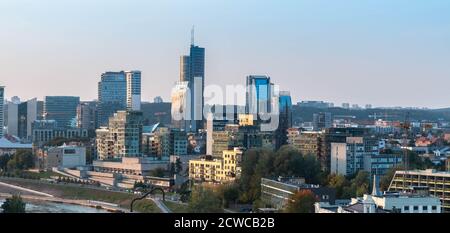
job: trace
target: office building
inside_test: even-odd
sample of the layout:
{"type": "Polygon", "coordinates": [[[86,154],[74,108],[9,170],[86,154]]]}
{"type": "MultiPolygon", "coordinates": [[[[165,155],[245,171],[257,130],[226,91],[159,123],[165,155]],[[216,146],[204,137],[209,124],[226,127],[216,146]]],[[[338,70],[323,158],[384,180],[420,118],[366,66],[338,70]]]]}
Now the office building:
{"type": "Polygon", "coordinates": [[[109,118],[109,126],[100,128],[96,130],[97,138],[96,137],[97,153],[97,158],[102,160],[105,159],[109,159],[127,157],[142,157],[141,147],[143,130],[142,119],[142,112],[136,111],[119,111],[109,118]]]}
{"type": "Polygon", "coordinates": [[[154,103],[159,104],[164,102],[161,96],[156,96],[154,99],[154,103]]]}
{"type": "Polygon", "coordinates": [[[93,101],[91,102],[84,102],[80,103],[77,107],[77,125],[76,123],[77,128],[80,128],[85,129],[91,131],[96,129],[97,127],[97,102],[93,101]]]}
{"type": "Polygon", "coordinates": [[[0,86],[0,138],[4,137],[3,136],[4,124],[4,86],[0,86]]]}
{"type": "Polygon", "coordinates": [[[127,110],[134,111],[140,111],[141,109],[141,72],[139,71],[126,71],[125,73],[126,77],[127,93],[127,110]]]}
{"type": "Polygon", "coordinates": [[[189,81],[179,81],[172,90],[171,96],[172,102],[171,108],[172,124],[173,127],[179,129],[188,130],[190,129],[191,113],[190,102],[189,81]]]}
{"type": "Polygon", "coordinates": [[[68,139],[79,138],[88,138],[88,130],[84,129],[76,128],[70,128],[58,127],[58,126],[55,120],[37,120],[32,123],[31,127],[32,129],[32,141],[34,145],[40,146],[56,138],[64,138],[68,139]]]}
{"type": "Polygon", "coordinates": [[[278,210],[284,209],[289,202],[292,201],[292,198],[295,193],[300,191],[307,190],[311,191],[321,202],[327,202],[334,203],[335,201],[336,192],[334,189],[326,187],[322,187],[319,185],[307,184],[303,178],[287,178],[279,177],[277,180],[264,178],[261,178],[261,200],[267,205],[278,210]]]}
{"type": "Polygon", "coordinates": [[[16,136],[22,139],[27,139],[31,140],[32,132],[32,124],[37,118],[37,99],[35,98],[24,102],[16,101],[7,103],[8,107],[8,121],[7,126],[8,130],[8,134],[16,136]]]}
{"type": "Polygon", "coordinates": [[[450,172],[441,172],[431,169],[426,170],[420,170],[400,171],[396,171],[394,176],[389,187],[388,191],[396,192],[411,191],[415,187],[428,187],[430,194],[439,198],[441,202],[442,206],[442,211],[446,213],[450,213],[450,172]]]}
{"type": "Polygon", "coordinates": [[[71,168],[73,169],[82,166],[86,166],[86,148],[84,147],[69,145],[64,145],[57,147],[49,147],[41,149],[38,153],[38,158],[39,168],[42,169],[50,170],[53,168],[71,168]]]}
{"type": "Polygon", "coordinates": [[[270,77],[264,76],[251,75],[246,77],[246,106],[245,110],[247,114],[253,114],[255,119],[259,120],[260,118],[259,113],[269,113],[271,112],[273,92],[273,87],[270,81],[270,77]]]}
{"type": "Polygon", "coordinates": [[[191,101],[187,102],[191,104],[186,106],[190,108],[189,112],[190,116],[186,124],[187,124],[186,128],[190,132],[195,132],[199,129],[203,129],[204,119],[203,113],[204,103],[204,98],[203,94],[205,85],[205,49],[194,44],[194,40],[192,39],[189,56],[185,55],[180,57],[180,82],[187,82],[190,93],[190,100],[191,101]]]}
{"type": "Polygon", "coordinates": [[[127,101],[127,80],[124,72],[123,71],[119,72],[106,72],[101,75],[101,80],[98,84],[98,126],[107,126],[109,117],[113,115],[115,112],[126,109],[127,101]]]}
{"type": "Polygon", "coordinates": [[[314,130],[319,131],[327,128],[331,128],[332,126],[332,118],[331,113],[327,112],[319,112],[321,113],[317,113],[313,114],[313,124],[314,130]]]}
{"type": "Polygon", "coordinates": [[[76,123],[77,107],[80,102],[80,98],[73,96],[45,96],[44,110],[45,120],[55,120],[58,127],[68,128],[75,127],[76,123]]]}

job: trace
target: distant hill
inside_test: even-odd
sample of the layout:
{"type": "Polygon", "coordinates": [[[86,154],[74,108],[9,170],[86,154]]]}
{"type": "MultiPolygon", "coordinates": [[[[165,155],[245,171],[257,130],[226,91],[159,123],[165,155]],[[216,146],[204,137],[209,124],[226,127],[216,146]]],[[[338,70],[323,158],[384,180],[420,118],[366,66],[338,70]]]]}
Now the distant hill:
{"type": "Polygon", "coordinates": [[[422,109],[381,109],[377,108],[371,109],[364,109],[358,110],[339,108],[338,107],[322,109],[321,108],[303,107],[293,106],[293,115],[294,121],[304,121],[308,122],[313,120],[313,114],[321,112],[329,112],[334,116],[354,116],[358,120],[373,120],[374,118],[378,119],[395,120],[403,121],[409,112],[409,119],[412,121],[436,121],[441,120],[450,121],[450,108],[440,109],[428,109],[430,110],[422,109]]]}

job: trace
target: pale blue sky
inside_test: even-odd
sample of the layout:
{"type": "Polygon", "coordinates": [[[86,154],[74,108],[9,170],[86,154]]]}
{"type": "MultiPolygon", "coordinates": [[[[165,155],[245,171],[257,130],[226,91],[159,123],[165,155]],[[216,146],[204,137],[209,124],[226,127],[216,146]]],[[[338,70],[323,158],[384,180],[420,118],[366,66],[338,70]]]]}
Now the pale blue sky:
{"type": "Polygon", "coordinates": [[[338,103],[347,102],[363,105],[369,103],[378,106],[450,107],[450,1],[446,0],[263,0],[42,0],[0,0],[0,83],[7,86],[6,93],[8,97],[16,95],[24,99],[35,97],[41,99],[46,95],[79,95],[84,100],[97,98],[97,84],[101,73],[107,70],[119,70],[138,69],[143,72],[143,99],[147,101],[158,95],[168,101],[172,85],[179,78],[179,56],[188,52],[191,25],[196,25],[196,43],[206,48],[206,84],[244,84],[246,74],[267,74],[285,90],[290,90],[294,101],[305,100],[324,100],[338,103]]]}

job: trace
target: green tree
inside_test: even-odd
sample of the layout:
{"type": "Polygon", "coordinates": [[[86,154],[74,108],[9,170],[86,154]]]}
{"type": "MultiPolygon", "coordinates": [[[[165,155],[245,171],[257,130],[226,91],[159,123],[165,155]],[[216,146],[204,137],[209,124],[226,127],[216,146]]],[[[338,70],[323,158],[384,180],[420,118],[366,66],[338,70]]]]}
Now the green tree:
{"type": "Polygon", "coordinates": [[[165,175],[165,169],[159,167],[155,169],[150,171],[150,176],[157,177],[164,177],[165,175]]]}
{"type": "Polygon", "coordinates": [[[235,184],[226,184],[219,187],[219,193],[220,197],[222,200],[222,204],[224,208],[228,208],[231,203],[235,204],[239,197],[239,190],[237,185],[235,184]]]}
{"type": "Polygon", "coordinates": [[[7,165],[11,158],[12,157],[8,154],[4,154],[6,155],[0,156],[0,169],[4,171],[8,170],[7,169],[7,165]]]}
{"type": "Polygon", "coordinates": [[[350,186],[350,182],[345,178],[345,176],[333,174],[334,175],[330,175],[328,179],[328,186],[335,189],[336,191],[336,197],[339,199],[346,198],[348,195],[348,191],[346,190],[345,189],[350,186]]]}
{"type": "Polygon", "coordinates": [[[14,195],[10,198],[7,198],[1,207],[3,209],[3,213],[25,213],[25,209],[26,205],[23,201],[20,195],[14,195]]]}
{"type": "Polygon", "coordinates": [[[31,151],[27,150],[17,150],[16,152],[8,162],[7,165],[8,170],[25,170],[33,167],[34,165],[34,157],[31,151]]]}
{"type": "Polygon", "coordinates": [[[200,186],[196,186],[192,191],[188,206],[188,212],[193,213],[220,213],[224,211],[221,207],[221,200],[218,196],[213,190],[200,186]]]}
{"type": "Polygon", "coordinates": [[[393,167],[395,168],[390,168],[386,173],[385,175],[381,177],[380,182],[380,190],[383,191],[387,191],[392,180],[394,176],[396,171],[402,169],[399,167],[393,167]]]}
{"type": "Polygon", "coordinates": [[[318,201],[318,199],[311,190],[302,190],[293,194],[292,199],[288,204],[285,210],[285,212],[290,213],[313,213],[314,211],[314,203],[318,201]]]}

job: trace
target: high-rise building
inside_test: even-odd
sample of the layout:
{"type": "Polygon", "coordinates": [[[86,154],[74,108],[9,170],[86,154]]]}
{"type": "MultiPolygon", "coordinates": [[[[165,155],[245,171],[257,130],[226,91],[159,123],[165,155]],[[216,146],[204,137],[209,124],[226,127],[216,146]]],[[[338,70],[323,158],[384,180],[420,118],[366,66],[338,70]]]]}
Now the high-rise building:
{"type": "Polygon", "coordinates": [[[180,57],[180,80],[178,80],[182,82],[185,81],[189,81],[190,79],[190,56],[189,56],[184,55],[180,57]]]}
{"type": "Polygon", "coordinates": [[[95,101],[91,101],[89,102],[84,102],[80,103],[77,107],[77,128],[80,128],[90,130],[95,130],[97,127],[96,123],[97,121],[97,102],[95,101]]]}
{"type": "Polygon", "coordinates": [[[35,98],[24,102],[16,101],[12,102],[8,102],[8,122],[7,126],[8,130],[8,134],[16,136],[22,139],[31,139],[32,133],[32,124],[37,118],[37,99],[35,98]]]}
{"type": "Polygon", "coordinates": [[[125,76],[125,72],[121,71],[122,72],[106,72],[101,75],[101,80],[98,84],[98,122],[98,126],[107,126],[109,117],[119,110],[125,110],[127,105],[127,81],[125,76]]]}
{"type": "Polygon", "coordinates": [[[80,97],[70,96],[46,96],[44,106],[44,114],[46,120],[56,120],[58,127],[65,127],[67,128],[76,126],[76,117],[77,107],[80,101],[80,97]]]}
{"type": "Polygon", "coordinates": [[[139,71],[126,71],[127,95],[127,110],[138,111],[142,110],[141,109],[141,72],[139,71]]]}
{"type": "Polygon", "coordinates": [[[333,127],[332,126],[332,118],[331,113],[327,112],[319,112],[321,113],[317,113],[313,114],[313,124],[314,130],[318,130],[317,131],[324,129],[333,127]]]}
{"type": "Polygon", "coordinates": [[[190,47],[190,56],[180,56],[180,82],[188,82],[188,85],[190,93],[190,117],[187,121],[186,124],[189,131],[194,132],[199,129],[203,129],[204,119],[203,113],[204,103],[204,98],[203,94],[205,85],[205,49],[195,45],[193,40],[190,47]]]}
{"type": "MultiPolygon", "coordinates": [[[[273,92],[273,86],[270,81],[270,77],[264,76],[251,75],[246,77],[246,113],[256,115],[262,112],[268,113],[271,112],[273,92]]],[[[260,119],[258,115],[258,117],[254,117],[254,119],[260,119]]]]}
{"type": "Polygon", "coordinates": [[[142,119],[142,112],[136,111],[119,111],[109,118],[109,126],[100,128],[96,130],[97,137],[96,141],[97,149],[97,158],[102,159],[129,157],[141,157],[142,155],[141,147],[143,130],[142,119]]]}
{"type": "Polygon", "coordinates": [[[3,137],[4,120],[4,86],[0,86],[0,138],[3,137]]]}
{"type": "Polygon", "coordinates": [[[292,127],[292,100],[290,94],[290,92],[286,91],[280,91],[278,99],[279,103],[279,124],[277,130],[275,134],[276,140],[276,149],[278,149],[282,146],[288,144],[287,131],[288,129],[292,127]]]}
{"type": "Polygon", "coordinates": [[[191,116],[190,112],[191,108],[189,108],[190,103],[189,90],[189,82],[185,81],[179,81],[176,85],[172,90],[171,96],[172,102],[171,108],[172,124],[174,128],[183,129],[187,131],[191,116]]]}
{"type": "Polygon", "coordinates": [[[129,110],[140,111],[141,107],[141,71],[128,71],[112,72],[108,71],[101,75],[101,80],[98,84],[98,126],[104,126],[108,125],[108,118],[118,111],[129,110]]]}

